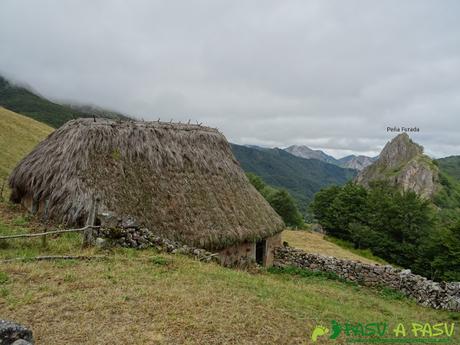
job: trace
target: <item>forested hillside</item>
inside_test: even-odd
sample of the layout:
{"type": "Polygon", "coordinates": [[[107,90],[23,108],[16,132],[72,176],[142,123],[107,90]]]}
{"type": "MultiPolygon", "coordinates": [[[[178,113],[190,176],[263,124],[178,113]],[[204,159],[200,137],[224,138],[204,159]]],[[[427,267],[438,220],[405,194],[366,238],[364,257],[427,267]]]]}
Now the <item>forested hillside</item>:
{"type": "Polygon", "coordinates": [[[452,156],[443,158],[436,160],[441,171],[442,171],[455,178],[460,181],[460,156],[452,156]]]}
{"type": "Polygon", "coordinates": [[[332,185],[342,185],[353,178],[356,174],[355,170],[341,168],[335,165],[326,163],[315,159],[304,159],[293,155],[281,149],[261,149],[232,144],[232,149],[235,156],[245,171],[258,175],[269,185],[279,188],[284,188],[296,199],[302,211],[304,211],[316,192],[318,192],[321,188],[332,185]]]}
{"type": "MultiPolygon", "coordinates": [[[[59,127],[66,122],[73,119],[83,117],[90,117],[94,115],[99,116],[101,112],[87,112],[77,108],[73,108],[69,106],[56,103],[49,100],[33,92],[27,88],[13,84],[0,75],[0,106],[20,114],[24,115],[55,128],[59,127]]],[[[106,111],[104,117],[117,118],[128,118],[123,115],[117,113],[106,111]]]]}

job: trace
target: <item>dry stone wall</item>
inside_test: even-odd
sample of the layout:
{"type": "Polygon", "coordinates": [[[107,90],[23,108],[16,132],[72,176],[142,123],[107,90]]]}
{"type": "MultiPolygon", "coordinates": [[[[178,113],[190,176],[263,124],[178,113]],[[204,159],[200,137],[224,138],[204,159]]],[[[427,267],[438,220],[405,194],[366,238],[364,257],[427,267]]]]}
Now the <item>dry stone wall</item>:
{"type": "Polygon", "coordinates": [[[460,311],[460,282],[434,282],[424,277],[414,274],[409,270],[404,270],[395,268],[389,265],[374,265],[315,254],[307,253],[301,250],[290,247],[279,247],[275,252],[275,266],[282,267],[291,266],[313,270],[333,273],[337,274],[341,278],[367,286],[383,286],[397,290],[409,297],[414,298],[419,304],[438,309],[444,309],[456,311],[460,311]]]}
{"type": "Polygon", "coordinates": [[[153,234],[149,229],[142,227],[131,217],[118,217],[109,213],[105,213],[98,215],[101,225],[96,234],[96,245],[103,248],[106,247],[119,246],[140,249],[151,247],[155,247],[157,250],[174,254],[182,254],[191,256],[202,261],[211,262],[219,262],[218,254],[210,252],[204,249],[192,247],[184,244],[159,237],[153,234]]]}

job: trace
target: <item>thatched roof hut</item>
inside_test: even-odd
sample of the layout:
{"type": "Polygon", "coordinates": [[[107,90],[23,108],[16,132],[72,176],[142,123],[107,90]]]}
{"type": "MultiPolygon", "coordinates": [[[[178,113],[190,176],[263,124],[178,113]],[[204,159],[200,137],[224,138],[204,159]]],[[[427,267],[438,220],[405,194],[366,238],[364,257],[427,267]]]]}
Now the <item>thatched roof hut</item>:
{"type": "Polygon", "coordinates": [[[232,153],[229,145],[224,136],[217,130],[197,125],[175,124],[156,122],[118,122],[110,120],[77,119],[69,122],[54,132],[21,161],[11,174],[9,183],[12,190],[11,201],[35,203],[41,210],[46,200],[48,216],[56,221],[69,225],[84,225],[90,211],[91,203],[96,195],[100,198],[100,211],[109,211],[121,216],[130,215],[143,225],[161,236],[195,246],[215,250],[226,248],[237,243],[252,242],[275,235],[283,229],[283,221],[249,182],[232,153]]]}

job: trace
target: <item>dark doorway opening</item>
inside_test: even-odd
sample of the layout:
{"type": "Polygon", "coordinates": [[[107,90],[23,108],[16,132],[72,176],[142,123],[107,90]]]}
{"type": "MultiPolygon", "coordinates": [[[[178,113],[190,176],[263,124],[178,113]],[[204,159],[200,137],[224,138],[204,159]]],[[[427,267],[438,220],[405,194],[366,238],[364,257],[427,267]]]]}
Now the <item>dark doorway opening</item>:
{"type": "Polygon", "coordinates": [[[263,265],[264,264],[265,252],[266,246],[266,242],[265,240],[261,240],[261,241],[256,242],[256,261],[259,265],[263,265]]]}

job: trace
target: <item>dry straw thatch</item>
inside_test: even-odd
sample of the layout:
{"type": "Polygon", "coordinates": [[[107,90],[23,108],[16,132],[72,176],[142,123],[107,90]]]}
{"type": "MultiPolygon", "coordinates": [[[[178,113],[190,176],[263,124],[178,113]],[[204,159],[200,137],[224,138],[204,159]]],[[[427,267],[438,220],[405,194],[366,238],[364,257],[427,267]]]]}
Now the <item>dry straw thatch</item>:
{"type": "Polygon", "coordinates": [[[234,157],[224,136],[216,130],[198,125],[173,124],[157,122],[122,122],[109,120],[78,119],[69,122],[54,132],[21,161],[11,174],[9,183],[12,190],[11,201],[20,202],[24,197],[42,201],[48,200],[48,214],[50,218],[67,225],[82,225],[88,216],[93,199],[97,196],[101,199],[100,211],[112,211],[119,216],[133,216],[142,224],[161,236],[192,245],[210,249],[220,249],[239,242],[256,240],[276,234],[283,229],[283,222],[258,192],[251,185],[234,157]]]}

